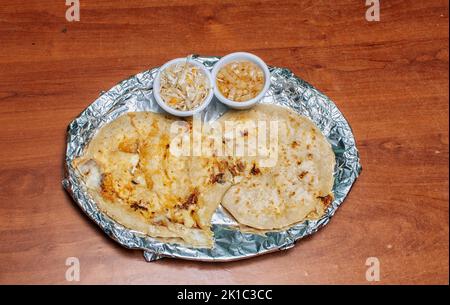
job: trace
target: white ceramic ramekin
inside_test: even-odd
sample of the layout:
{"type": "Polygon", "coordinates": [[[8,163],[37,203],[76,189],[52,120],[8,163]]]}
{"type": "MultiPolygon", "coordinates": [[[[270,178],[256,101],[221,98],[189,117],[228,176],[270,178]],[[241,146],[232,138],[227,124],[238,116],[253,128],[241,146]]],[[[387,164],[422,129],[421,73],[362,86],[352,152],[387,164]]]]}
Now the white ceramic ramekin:
{"type": "Polygon", "coordinates": [[[155,77],[153,84],[153,94],[156,101],[162,109],[171,114],[176,116],[183,117],[193,116],[193,115],[202,111],[208,106],[212,99],[214,91],[213,88],[215,85],[213,79],[209,70],[201,63],[191,59],[190,58],[189,63],[199,68],[201,71],[207,78],[210,86],[208,95],[205,98],[202,104],[196,108],[192,110],[186,111],[181,111],[173,108],[166,104],[162,98],[160,94],[161,78],[161,73],[168,67],[174,64],[181,63],[185,63],[188,58],[178,58],[169,61],[161,66],[155,77]]]}
{"type": "Polygon", "coordinates": [[[249,53],[243,52],[235,52],[227,55],[223,57],[215,64],[213,69],[211,73],[214,84],[214,93],[217,99],[224,104],[232,108],[237,109],[246,109],[250,108],[263,98],[270,86],[270,74],[269,70],[267,66],[263,60],[257,56],[249,53]],[[265,81],[263,88],[259,94],[252,99],[244,102],[239,102],[233,101],[224,97],[218,88],[216,84],[216,80],[217,74],[223,66],[233,61],[239,61],[241,60],[246,60],[252,62],[262,69],[264,76],[265,81]]]}

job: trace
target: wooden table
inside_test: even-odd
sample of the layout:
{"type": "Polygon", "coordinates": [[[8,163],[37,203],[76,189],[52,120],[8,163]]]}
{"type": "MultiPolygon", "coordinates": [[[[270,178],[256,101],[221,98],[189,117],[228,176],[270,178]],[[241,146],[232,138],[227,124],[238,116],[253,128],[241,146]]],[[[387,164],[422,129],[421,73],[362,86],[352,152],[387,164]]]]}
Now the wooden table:
{"type": "Polygon", "coordinates": [[[396,283],[448,283],[449,269],[449,74],[448,0],[418,1],[382,1],[380,22],[367,22],[364,1],[345,0],[341,1],[218,1],[214,0],[182,1],[87,1],[81,0],[80,22],[67,22],[65,1],[1,1],[0,11],[0,283],[68,283],[65,278],[67,257],[76,257],[80,260],[81,283],[224,283],[228,284],[366,283],[366,258],[377,257],[380,263],[381,284],[396,283]],[[103,91],[127,77],[171,59],[192,53],[222,55],[239,50],[254,52],[273,66],[287,67],[331,97],[351,123],[361,155],[363,172],[346,201],[329,224],[316,234],[299,242],[293,249],[239,262],[213,264],[167,259],[151,263],[145,263],[141,251],[126,250],[111,240],[85,216],[61,187],[67,125],[103,91]]]}

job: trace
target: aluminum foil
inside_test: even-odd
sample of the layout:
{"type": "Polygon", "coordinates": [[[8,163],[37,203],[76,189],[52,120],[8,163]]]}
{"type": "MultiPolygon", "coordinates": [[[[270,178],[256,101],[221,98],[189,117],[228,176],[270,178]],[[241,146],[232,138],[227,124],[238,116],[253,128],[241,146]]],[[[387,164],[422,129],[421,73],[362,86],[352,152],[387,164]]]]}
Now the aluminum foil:
{"type": "MultiPolygon", "coordinates": [[[[212,221],[212,229],[214,233],[215,245],[212,249],[200,249],[162,242],[138,232],[129,229],[121,225],[100,211],[96,204],[88,194],[84,184],[72,166],[71,161],[82,154],[83,149],[94,135],[101,127],[124,113],[134,111],[145,111],[162,112],[153,97],[152,90],[153,80],[158,68],[145,71],[119,83],[108,91],[103,93],[68,126],[66,161],[66,175],[62,184],[83,211],[109,236],[125,247],[133,249],[143,249],[146,261],[152,261],[164,257],[169,257],[205,261],[228,261],[246,258],[293,247],[296,241],[315,232],[328,223],[349,192],[361,170],[360,161],[353,134],[347,121],[333,102],[311,85],[296,76],[288,69],[271,67],[271,87],[262,102],[289,107],[300,114],[309,117],[321,130],[331,144],[336,157],[334,192],[335,198],[322,218],[315,220],[306,220],[283,231],[260,234],[247,233],[240,231],[232,217],[220,206],[214,215],[212,221]]],[[[203,113],[204,122],[214,120],[227,111],[226,107],[215,99],[203,113]]],[[[201,62],[211,69],[219,58],[209,57],[193,56],[194,60],[201,62]]]]}

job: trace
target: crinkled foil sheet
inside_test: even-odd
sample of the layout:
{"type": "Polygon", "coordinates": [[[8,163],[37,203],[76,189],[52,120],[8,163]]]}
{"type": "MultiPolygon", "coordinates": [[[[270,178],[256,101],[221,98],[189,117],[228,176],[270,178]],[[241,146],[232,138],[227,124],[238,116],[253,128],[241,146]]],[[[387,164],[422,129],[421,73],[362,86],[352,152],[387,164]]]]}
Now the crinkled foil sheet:
{"type": "MultiPolygon", "coordinates": [[[[169,257],[203,261],[229,261],[247,258],[279,250],[284,250],[293,247],[296,241],[315,232],[328,223],[349,192],[361,170],[360,161],[353,134],[347,121],[333,102],[315,88],[286,69],[273,67],[271,71],[271,87],[262,102],[288,107],[314,121],[332,145],[336,158],[334,193],[335,198],[323,217],[315,221],[307,220],[295,225],[284,231],[262,234],[244,233],[237,229],[236,223],[223,208],[219,207],[212,219],[212,228],[215,238],[215,245],[213,249],[197,249],[175,244],[164,243],[145,235],[122,226],[100,211],[95,203],[89,196],[83,183],[71,164],[72,159],[82,154],[84,148],[100,127],[127,112],[136,111],[145,111],[162,112],[152,95],[153,80],[158,68],[145,71],[119,83],[108,91],[103,93],[68,126],[66,161],[66,175],[62,184],[83,211],[109,236],[125,247],[133,249],[143,249],[146,261],[152,261],[164,257],[169,257]]],[[[227,111],[226,107],[214,100],[203,114],[203,121],[215,120],[227,111]]],[[[200,61],[211,69],[219,58],[194,56],[194,60],[200,61]]]]}

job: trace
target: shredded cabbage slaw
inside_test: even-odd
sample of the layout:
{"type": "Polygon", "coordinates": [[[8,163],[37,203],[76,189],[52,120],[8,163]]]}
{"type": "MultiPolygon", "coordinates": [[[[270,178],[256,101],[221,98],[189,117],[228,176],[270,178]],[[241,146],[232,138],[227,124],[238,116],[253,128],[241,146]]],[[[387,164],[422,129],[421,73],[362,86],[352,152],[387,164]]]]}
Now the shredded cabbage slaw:
{"type": "Polygon", "coordinates": [[[163,70],[161,74],[160,89],[160,96],[167,105],[176,110],[185,111],[193,110],[200,106],[205,100],[208,95],[208,92],[210,88],[209,80],[203,71],[198,67],[190,63],[188,58],[185,63],[176,63],[163,70]]]}
{"type": "Polygon", "coordinates": [[[237,102],[243,102],[254,98],[262,91],[264,84],[264,74],[261,68],[254,63],[246,60],[234,61],[222,67],[217,74],[216,81],[216,85],[223,96],[228,99],[237,102]]]}

